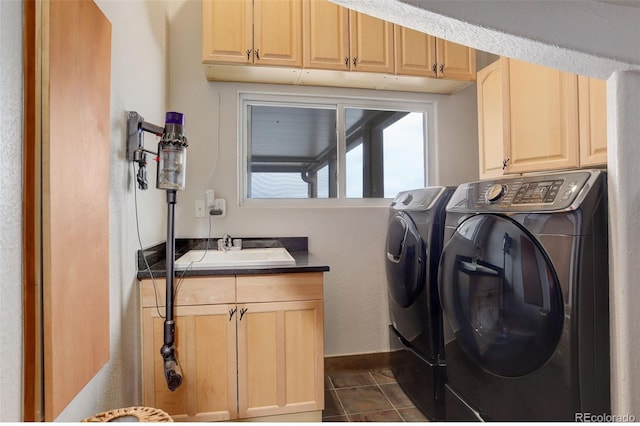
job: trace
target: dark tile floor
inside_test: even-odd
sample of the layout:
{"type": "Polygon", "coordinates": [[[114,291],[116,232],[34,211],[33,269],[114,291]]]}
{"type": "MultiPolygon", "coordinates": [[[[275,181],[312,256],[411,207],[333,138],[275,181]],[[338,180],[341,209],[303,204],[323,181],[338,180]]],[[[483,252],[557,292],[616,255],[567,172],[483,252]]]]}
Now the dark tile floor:
{"type": "Polygon", "coordinates": [[[424,422],[429,420],[414,405],[412,401],[406,396],[396,381],[390,370],[378,370],[369,372],[351,373],[340,373],[330,374],[325,377],[325,409],[323,413],[323,422],[355,422],[359,421],[374,422],[424,422]]]}

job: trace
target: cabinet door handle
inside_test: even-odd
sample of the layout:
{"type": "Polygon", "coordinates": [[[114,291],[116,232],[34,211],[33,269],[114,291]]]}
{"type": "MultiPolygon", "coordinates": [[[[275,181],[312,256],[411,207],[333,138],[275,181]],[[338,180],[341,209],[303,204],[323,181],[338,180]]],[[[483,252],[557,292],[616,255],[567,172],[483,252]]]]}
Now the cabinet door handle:
{"type": "Polygon", "coordinates": [[[444,70],[445,66],[446,65],[442,64],[440,66],[440,74],[442,75],[444,74],[444,70]]]}
{"type": "Polygon", "coordinates": [[[251,59],[250,58],[250,54],[251,56],[252,49],[248,49],[246,50],[247,60],[251,59]]]}
{"type": "Polygon", "coordinates": [[[433,75],[437,75],[437,63],[434,63],[432,67],[432,72],[435,74],[433,75]]]}
{"type": "Polygon", "coordinates": [[[503,161],[502,166],[502,170],[505,170],[507,168],[508,164],[510,161],[510,159],[508,158],[504,160],[503,161]]]}
{"type": "Polygon", "coordinates": [[[349,65],[349,59],[350,59],[349,57],[345,57],[345,66],[348,67],[349,65]]]}
{"type": "Polygon", "coordinates": [[[257,49],[255,50],[256,58],[257,60],[261,60],[260,59],[259,49],[257,49]]]}
{"type": "Polygon", "coordinates": [[[238,308],[234,308],[229,310],[229,320],[230,322],[232,318],[235,313],[236,313],[237,309],[238,308]]]}
{"type": "Polygon", "coordinates": [[[240,310],[240,314],[239,321],[241,321],[245,313],[247,312],[248,308],[243,308],[240,310]]]}
{"type": "Polygon", "coordinates": [[[353,58],[353,63],[354,67],[357,66],[357,62],[358,58],[356,57],[353,58]]]}

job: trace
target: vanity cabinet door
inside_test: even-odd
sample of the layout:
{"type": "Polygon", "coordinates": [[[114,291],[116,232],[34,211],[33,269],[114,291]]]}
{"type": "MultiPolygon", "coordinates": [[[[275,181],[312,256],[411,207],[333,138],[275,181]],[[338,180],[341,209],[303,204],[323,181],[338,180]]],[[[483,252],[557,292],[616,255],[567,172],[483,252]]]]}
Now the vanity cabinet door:
{"type": "Polygon", "coordinates": [[[149,307],[142,309],[142,358],[143,373],[142,377],[144,405],[162,409],[178,421],[221,421],[237,419],[236,346],[236,328],[235,315],[231,314],[236,305],[218,305],[178,306],[175,312],[176,329],[175,338],[176,356],[182,371],[183,381],[180,387],[173,392],[168,390],[163,371],[163,360],[159,353],[164,341],[164,313],[163,308],[149,307]]]}
{"type": "Polygon", "coordinates": [[[238,405],[240,418],[256,417],[322,410],[324,406],[323,349],[323,304],[321,300],[304,301],[238,304],[237,330],[238,346],[238,405]]]}

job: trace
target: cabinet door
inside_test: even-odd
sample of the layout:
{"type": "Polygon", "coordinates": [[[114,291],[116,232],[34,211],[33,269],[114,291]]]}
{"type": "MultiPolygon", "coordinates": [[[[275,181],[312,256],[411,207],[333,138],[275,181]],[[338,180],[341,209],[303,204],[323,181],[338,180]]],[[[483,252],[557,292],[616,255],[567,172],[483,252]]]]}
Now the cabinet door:
{"type": "Polygon", "coordinates": [[[395,37],[395,70],[396,74],[417,76],[436,77],[436,38],[421,32],[397,25],[396,24],[394,29],[395,37]]]}
{"type": "Polygon", "coordinates": [[[580,76],[578,77],[579,86],[579,93],[580,147],[580,166],[603,165],[607,165],[607,125],[606,121],[607,117],[606,100],[606,81],[580,76]]]}
{"type": "Polygon", "coordinates": [[[303,49],[304,55],[303,68],[336,70],[341,71],[349,70],[349,10],[326,0],[304,0],[303,5],[304,26],[305,30],[303,36],[304,47],[303,49]]]}
{"type": "Polygon", "coordinates": [[[554,69],[506,58],[500,58],[503,75],[503,86],[505,137],[505,154],[508,160],[507,172],[516,173],[577,167],[578,163],[578,115],[577,76],[554,69]]]}
{"type": "Polygon", "coordinates": [[[505,158],[503,150],[504,144],[504,135],[502,97],[502,74],[499,60],[477,72],[478,129],[479,149],[479,167],[481,179],[503,176],[503,162],[505,158]]]}
{"type": "Polygon", "coordinates": [[[321,300],[308,301],[238,304],[238,396],[239,416],[243,418],[322,410],[324,406],[323,349],[323,305],[321,300]]]}
{"type": "Polygon", "coordinates": [[[202,5],[202,58],[203,62],[252,64],[253,34],[253,9],[252,0],[203,0],[202,5]]]}
{"type": "Polygon", "coordinates": [[[164,341],[164,320],[159,314],[164,314],[164,310],[151,307],[142,309],[143,333],[142,331],[143,405],[163,409],[176,420],[193,421],[206,421],[229,420],[237,418],[236,349],[236,326],[235,315],[229,314],[236,305],[202,305],[196,306],[176,307],[175,340],[176,356],[182,371],[183,381],[180,387],[173,392],[168,390],[163,373],[163,360],[159,353],[164,341]]]}
{"type": "Polygon", "coordinates": [[[272,65],[294,67],[302,67],[302,4],[300,0],[255,0],[253,14],[254,36],[254,64],[265,65],[272,65]]]}
{"type": "Polygon", "coordinates": [[[438,77],[451,80],[475,81],[476,77],[476,71],[475,50],[465,46],[440,39],[436,39],[436,47],[438,70],[438,77]]]}
{"type": "Polygon", "coordinates": [[[350,12],[349,19],[350,31],[351,71],[359,71],[389,73],[394,73],[394,67],[393,24],[371,16],[351,11],[350,12]]]}

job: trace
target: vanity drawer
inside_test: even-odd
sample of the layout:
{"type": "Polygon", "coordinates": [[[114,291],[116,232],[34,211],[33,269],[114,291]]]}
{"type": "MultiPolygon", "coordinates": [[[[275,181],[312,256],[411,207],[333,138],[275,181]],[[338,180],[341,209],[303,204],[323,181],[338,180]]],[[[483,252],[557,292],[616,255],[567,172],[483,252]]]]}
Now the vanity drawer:
{"type": "Polygon", "coordinates": [[[319,272],[313,272],[309,273],[270,274],[258,275],[245,275],[236,277],[236,301],[239,303],[306,300],[319,300],[323,298],[323,273],[319,272]]]}
{"type": "MultiPolygon", "coordinates": [[[[177,277],[175,281],[177,289],[175,296],[175,306],[205,305],[218,304],[232,304],[236,302],[235,280],[235,276],[218,276],[214,277],[191,277],[182,279],[182,283],[177,277]]],[[[145,279],[141,281],[141,301],[142,307],[146,307],[165,306],[165,301],[166,291],[164,278],[155,279],[155,291],[152,279],[145,279]]]]}

